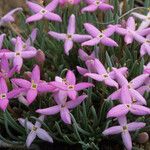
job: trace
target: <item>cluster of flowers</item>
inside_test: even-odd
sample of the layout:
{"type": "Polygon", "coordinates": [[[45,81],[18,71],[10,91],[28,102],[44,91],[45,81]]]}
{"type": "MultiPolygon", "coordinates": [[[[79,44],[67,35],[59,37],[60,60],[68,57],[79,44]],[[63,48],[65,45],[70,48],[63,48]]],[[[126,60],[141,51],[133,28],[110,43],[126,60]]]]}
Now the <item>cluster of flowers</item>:
{"type": "MultiPolygon", "coordinates": [[[[38,51],[35,47],[31,46],[36,38],[37,29],[34,29],[29,38],[24,42],[21,37],[13,38],[11,41],[15,48],[15,52],[2,48],[2,45],[5,34],[0,35],[0,56],[1,60],[0,77],[0,107],[4,112],[7,107],[10,99],[14,98],[18,98],[19,101],[28,106],[35,101],[38,94],[51,92],[56,105],[48,108],[35,110],[42,115],[38,118],[42,121],[44,121],[44,115],[53,115],[60,112],[61,119],[67,124],[71,124],[71,118],[69,110],[74,108],[79,105],[82,101],[86,99],[87,95],[79,95],[77,92],[93,86],[93,84],[86,82],[76,83],[76,78],[74,74],[71,70],[68,70],[65,78],[63,78],[56,76],[55,81],[47,82],[40,79],[40,69],[37,65],[33,68],[32,72],[28,72],[28,76],[29,80],[18,78],[12,78],[15,72],[20,72],[23,64],[23,59],[32,58],[37,56],[38,51]],[[7,85],[10,78],[14,90],[9,91],[7,85]],[[13,60],[13,66],[11,70],[9,67],[9,60],[13,60]]],[[[150,92],[150,62],[144,68],[144,72],[129,82],[126,78],[129,69],[125,67],[118,68],[114,68],[108,71],[100,61],[95,56],[95,51],[90,56],[81,49],[79,49],[79,57],[85,62],[86,68],[84,68],[77,66],[78,72],[82,75],[104,83],[108,86],[115,87],[117,90],[108,97],[109,100],[119,100],[120,104],[109,110],[107,117],[116,117],[120,125],[106,129],[103,133],[105,135],[121,133],[124,144],[128,150],[132,150],[132,143],[129,131],[137,130],[145,126],[145,123],[141,122],[137,122],[127,123],[127,113],[129,112],[136,115],[145,115],[150,114],[150,109],[142,105],[146,105],[146,101],[143,96],[146,91],[150,92]]],[[[100,43],[106,46],[114,47],[119,45],[109,37],[115,33],[125,36],[124,37],[125,44],[130,44],[135,40],[141,44],[140,53],[142,57],[146,54],[150,55],[150,28],[146,28],[150,26],[150,13],[146,16],[137,13],[133,13],[133,16],[137,17],[143,20],[138,29],[136,29],[136,24],[133,17],[129,17],[125,24],[109,25],[104,31],[99,31],[96,27],[89,23],[85,23],[84,26],[86,30],[90,35],[80,35],[75,33],[76,22],[74,13],[70,16],[67,31],[67,33],[58,33],[53,31],[49,31],[50,35],[58,40],[63,40],[65,53],[69,56],[69,52],[73,47],[73,42],[81,43],[81,46],[94,46],[100,43]]],[[[27,4],[34,14],[26,19],[26,23],[46,19],[52,21],[62,21],[60,16],[53,12],[59,4],[64,5],[67,3],[73,4],[77,4],[81,1],[62,1],[54,0],[45,7],[28,1],[27,4]]],[[[27,128],[31,130],[26,142],[28,148],[37,135],[41,139],[51,142],[53,141],[49,134],[41,128],[40,122],[36,122],[34,126],[30,121],[27,121],[27,128]]],[[[113,9],[113,6],[107,4],[105,0],[86,0],[88,6],[83,8],[80,12],[92,12],[98,9],[105,10],[113,9]]],[[[0,19],[0,26],[8,22],[14,22],[13,14],[17,11],[23,10],[20,7],[11,11],[0,19]]],[[[25,120],[20,117],[19,121],[22,126],[25,126],[25,120]]]]}

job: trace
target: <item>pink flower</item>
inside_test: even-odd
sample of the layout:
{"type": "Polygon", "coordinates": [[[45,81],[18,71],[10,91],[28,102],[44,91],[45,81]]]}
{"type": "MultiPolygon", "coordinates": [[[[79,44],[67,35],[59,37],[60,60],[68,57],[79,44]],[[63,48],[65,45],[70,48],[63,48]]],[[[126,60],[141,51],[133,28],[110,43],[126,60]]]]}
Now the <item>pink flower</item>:
{"type": "Polygon", "coordinates": [[[128,112],[132,112],[130,113],[137,115],[142,115],[140,116],[150,114],[150,109],[146,107],[141,105],[142,104],[147,102],[140,102],[138,103],[135,98],[135,102],[134,100],[133,102],[134,99],[131,98],[129,90],[127,86],[125,84],[121,89],[120,97],[121,101],[122,104],[120,104],[110,109],[108,113],[107,112],[107,117],[118,117],[122,116],[127,115],[128,112]]]}
{"type": "Polygon", "coordinates": [[[24,79],[19,79],[15,78],[11,80],[13,84],[15,84],[20,87],[25,89],[26,94],[26,98],[29,104],[31,104],[36,98],[39,92],[41,93],[42,91],[42,93],[45,92],[50,92],[52,90],[50,85],[49,85],[45,82],[41,82],[40,77],[40,70],[38,66],[36,65],[32,71],[31,77],[31,81],[30,82],[24,79]]]}
{"type": "Polygon", "coordinates": [[[114,7],[113,6],[106,3],[106,0],[85,0],[85,2],[89,5],[83,8],[82,9],[81,11],[82,13],[87,12],[93,12],[97,10],[101,10],[104,11],[114,9],[114,7]]]}
{"type": "Polygon", "coordinates": [[[37,51],[36,50],[35,48],[31,47],[27,50],[24,50],[24,45],[22,40],[21,37],[18,36],[16,40],[15,47],[15,52],[14,52],[7,50],[8,51],[4,50],[3,51],[1,50],[0,54],[0,58],[2,58],[4,54],[6,57],[6,58],[11,59],[13,59],[13,63],[14,67],[17,66],[17,70],[19,73],[23,64],[23,59],[27,59],[28,57],[28,59],[33,57],[36,56],[37,51]]]}
{"type": "Polygon", "coordinates": [[[40,109],[36,110],[36,112],[44,115],[54,115],[60,112],[61,118],[66,124],[71,124],[71,117],[70,112],[69,110],[74,108],[78,106],[87,96],[85,95],[80,96],[75,99],[75,101],[67,101],[67,99],[66,94],[62,95],[61,94],[61,98],[57,93],[54,97],[55,101],[56,101],[57,105],[47,108],[43,109],[40,109]]]}
{"type": "Polygon", "coordinates": [[[96,27],[89,23],[85,23],[84,26],[86,30],[93,38],[88,41],[82,43],[81,45],[84,46],[93,46],[98,44],[101,43],[104,45],[112,47],[117,46],[119,45],[115,42],[115,41],[110,38],[109,37],[115,32],[110,31],[113,29],[110,28],[106,29],[103,31],[102,32],[97,29],[96,27]]]}
{"type": "Polygon", "coordinates": [[[111,127],[107,129],[106,128],[104,132],[103,130],[103,135],[110,135],[117,134],[121,133],[122,139],[125,146],[127,150],[132,150],[132,143],[131,136],[129,132],[129,131],[133,131],[138,130],[141,128],[145,127],[146,124],[142,122],[132,122],[127,124],[127,120],[125,116],[121,116],[123,117],[119,117],[118,120],[120,125],[111,127]]]}
{"type": "Polygon", "coordinates": [[[67,33],[56,33],[58,32],[49,31],[49,34],[53,37],[58,40],[63,40],[64,42],[64,49],[66,54],[69,55],[69,51],[73,48],[73,42],[81,43],[87,40],[91,39],[91,36],[87,35],[83,35],[75,34],[75,27],[76,29],[75,25],[76,27],[75,23],[76,25],[75,20],[75,16],[76,15],[72,14],[69,19],[68,27],[67,29],[67,33]]]}
{"type": "MultiPolygon", "coordinates": [[[[144,97],[136,90],[141,87],[146,80],[147,80],[149,76],[148,74],[144,74],[140,75],[133,79],[129,82],[128,81],[119,71],[115,71],[116,75],[116,79],[119,84],[121,87],[126,86],[128,89],[129,95],[130,93],[130,98],[135,101],[135,99],[138,103],[146,105],[146,101],[144,97]]],[[[120,88],[109,96],[108,99],[114,100],[117,99],[121,99],[122,101],[121,96],[121,88],[120,88]]]]}
{"type": "Polygon", "coordinates": [[[57,81],[54,81],[50,82],[50,86],[51,85],[59,89],[58,90],[58,91],[62,91],[66,93],[69,97],[72,100],[76,100],[77,95],[78,91],[81,91],[82,90],[93,86],[93,84],[87,82],[83,82],[76,84],[76,78],[73,72],[69,70],[68,71],[66,75],[66,78],[65,79],[59,78],[59,82],[57,78],[57,81]]]}
{"type": "MultiPolygon", "coordinates": [[[[34,52],[35,48],[32,46],[37,36],[37,33],[38,29],[36,28],[34,28],[26,41],[23,41],[22,39],[22,45],[23,51],[29,50],[33,50],[34,52]]],[[[12,38],[11,41],[13,44],[14,45],[16,45],[17,39],[18,38],[12,38]]]]}
{"type": "MultiPolygon", "coordinates": [[[[105,83],[106,85],[111,86],[118,88],[118,83],[114,80],[112,79],[109,73],[108,71],[107,73],[107,71],[101,62],[97,59],[94,60],[94,65],[97,72],[98,73],[87,73],[83,76],[87,76],[95,80],[100,81],[105,83]]],[[[114,75],[113,76],[114,78],[114,75]]]]}
{"type": "Polygon", "coordinates": [[[58,0],[53,0],[53,1],[49,3],[46,7],[43,7],[35,3],[29,2],[28,0],[27,4],[28,6],[35,14],[31,16],[26,19],[26,23],[28,23],[40,20],[44,18],[45,19],[52,21],[56,21],[60,22],[62,21],[60,16],[54,13],[53,12],[57,6],[58,4],[58,0]]]}
{"type": "MultiPolygon", "coordinates": [[[[36,136],[42,140],[52,143],[53,143],[53,141],[52,137],[48,134],[48,132],[41,128],[41,124],[42,126],[41,122],[37,121],[36,122],[34,126],[30,121],[26,121],[25,119],[21,118],[18,119],[18,120],[21,125],[26,128],[30,130],[30,132],[27,137],[26,142],[26,146],[29,148],[32,143],[36,137],[36,136]]],[[[41,121],[44,121],[44,116],[40,116],[38,119],[41,121]]]]}

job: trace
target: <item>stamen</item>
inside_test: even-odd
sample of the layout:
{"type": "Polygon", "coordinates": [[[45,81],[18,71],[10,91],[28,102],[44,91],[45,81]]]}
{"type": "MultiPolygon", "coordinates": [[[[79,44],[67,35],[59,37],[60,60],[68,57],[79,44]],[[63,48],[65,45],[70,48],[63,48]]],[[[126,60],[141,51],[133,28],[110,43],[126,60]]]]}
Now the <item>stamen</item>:
{"type": "Polygon", "coordinates": [[[67,35],[67,39],[72,39],[72,35],[68,34],[67,35]]]}
{"type": "Polygon", "coordinates": [[[102,76],[105,78],[109,77],[108,74],[103,74],[102,76]]]}
{"type": "Polygon", "coordinates": [[[38,130],[37,129],[37,127],[33,126],[32,129],[34,131],[38,130]]]}
{"type": "Polygon", "coordinates": [[[69,85],[68,88],[69,90],[73,90],[74,89],[74,85],[69,85]]]}
{"type": "Polygon", "coordinates": [[[2,94],[0,94],[0,99],[2,100],[6,98],[6,94],[4,93],[2,94]]]}
{"type": "Polygon", "coordinates": [[[128,130],[128,127],[126,126],[121,127],[123,128],[123,132],[124,131],[128,130]]]}
{"type": "Polygon", "coordinates": [[[47,13],[47,10],[43,9],[39,12],[43,15],[47,13]]]}
{"type": "Polygon", "coordinates": [[[37,85],[38,86],[33,80],[31,85],[32,89],[37,89],[37,85]]]}
{"type": "Polygon", "coordinates": [[[17,55],[15,56],[20,56],[22,54],[19,52],[14,53],[17,55]]]}

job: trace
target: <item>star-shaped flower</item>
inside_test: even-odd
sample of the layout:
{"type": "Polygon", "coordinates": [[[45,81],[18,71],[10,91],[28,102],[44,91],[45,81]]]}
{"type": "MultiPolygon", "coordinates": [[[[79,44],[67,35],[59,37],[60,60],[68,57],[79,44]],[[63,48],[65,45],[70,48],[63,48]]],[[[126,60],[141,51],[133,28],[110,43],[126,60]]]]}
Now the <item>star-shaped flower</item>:
{"type": "Polygon", "coordinates": [[[18,36],[16,40],[15,49],[14,51],[16,52],[8,51],[1,51],[0,54],[0,58],[2,58],[4,54],[6,57],[6,58],[11,59],[13,59],[13,63],[14,67],[17,66],[17,70],[19,73],[21,69],[23,64],[23,59],[27,59],[28,57],[28,59],[33,57],[36,56],[37,51],[36,49],[32,47],[31,50],[29,47],[29,50],[24,50],[24,47],[23,42],[21,38],[21,37],[18,36]]]}
{"type": "Polygon", "coordinates": [[[103,135],[110,135],[117,134],[121,133],[122,139],[125,146],[127,150],[132,150],[132,141],[131,136],[129,132],[129,131],[133,131],[138,130],[144,127],[145,127],[146,124],[142,122],[135,122],[127,123],[127,120],[125,116],[123,116],[119,118],[118,119],[120,125],[111,127],[107,129],[104,132],[103,130],[103,135]]]}
{"type": "Polygon", "coordinates": [[[132,40],[135,40],[140,43],[142,43],[146,41],[146,39],[142,36],[144,36],[150,33],[150,28],[148,28],[141,30],[136,30],[136,25],[135,21],[133,17],[129,17],[127,21],[126,22],[126,26],[125,28],[121,27],[117,26],[119,27],[116,27],[116,32],[119,34],[124,35],[124,41],[127,43],[125,44],[130,44],[134,41],[132,40]]]}
{"type": "Polygon", "coordinates": [[[47,108],[43,109],[40,109],[36,110],[36,112],[44,115],[54,115],[60,112],[61,118],[66,124],[71,124],[71,117],[70,112],[69,110],[74,108],[78,106],[87,96],[85,95],[80,96],[75,99],[75,101],[70,100],[68,101],[67,102],[67,98],[66,94],[64,94],[60,96],[58,94],[54,96],[55,102],[56,100],[57,105],[47,108]]]}
{"type": "MultiPolygon", "coordinates": [[[[38,29],[36,28],[34,28],[29,36],[29,37],[26,41],[22,41],[22,45],[23,51],[29,50],[33,50],[34,52],[35,48],[32,46],[36,38],[38,29]]],[[[14,45],[16,44],[17,40],[16,38],[12,38],[11,41],[14,45]]]]}
{"type": "Polygon", "coordinates": [[[140,19],[141,21],[142,19],[142,22],[139,27],[138,30],[141,30],[146,28],[149,27],[150,23],[150,11],[146,14],[148,15],[145,15],[138,13],[133,12],[132,15],[140,19]]]}
{"type": "Polygon", "coordinates": [[[58,0],[53,0],[53,1],[49,3],[46,7],[42,7],[42,6],[35,3],[29,2],[28,0],[27,4],[28,6],[35,14],[31,16],[26,19],[26,23],[28,23],[40,20],[44,18],[45,19],[52,21],[56,21],[60,22],[62,21],[60,16],[54,13],[53,12],[57,6],[58,4],[58,0]]]}
{"type": "Polygon", "coordinates": [[[101,62],[97,59],[95,59],[94,62],[95,70],[96,68],[97,73],[87,73],[83,76],[87,76],[90,77],[95,80],[100,81],[105,83],[106,85],[111,86],[118,88],[118,83],[114,80],[112,79],[109,73],[108,71],[107,73],[107,71],[101,62]]]}
{"type": "Polygon", "coordinates": [[[122,104],[120,104],[110,109],[108,113],[107,112],[107,117],[118,117],[126,115],[129,112],[133,113],[131,114],[140,115],[145,115],[150,114],[150,109],[144,106],[143,106],[139,104],[145,103],[147,102],[141,102],[138,104],[135,98],[135,101],[131,98],[128,87],[125,84],[121,89],[120,99],[121,99],[122,104]]]}
{"type": "Polygon", "coordinates": [[[10,23],[15,21],[13,15],[14,13],[18,11],[22,11],[24,9],[20,8],[15,8],[17,9],[14,9],[9,12],[1,18],[0,19],[0,26],[4,25],[6,23],[10,23]]]}
{"type": "Polygon", "coordinates": [[[26,98],[29,104],[31,104],[36,98],[39,92],[41,93],[42,92],[47,92],[51,91],[51,86],[49,85],[45,82],[41,82],[40,77],[40,70],[38,66],[37,65],[33,68],[31,76],[31,81],[28,81],[24,79],[19,79],[15,78],[11,80],[13,84],[15,84],[20,87],[25,89],[26,94],[26,98]]]}
{"type": "MultiPolygon", "coordinates": [[[[146,105],[146,101],[144,97],[136,90],[139,88],[140,88],[149,76],[148,74],[144,74],[140,75],[133,79],[129,82],[128,81],[119,71],[115,71],[116,77],[117,82],[118,82],[121,87],[126,86],[128,89],[130,96],[132,100],[135,100],[141,103],[142,104],[146,105]]],[[[109,96],[108,99],[114,100],[119,99],[121,99],[120,95],[121,91],[121,88],[120,88],[109,96]]]]}
{"type": "Polygon", "coordinates": [[[81,43],[92,38],[91,36],[87,35],[83,35],[75,34],[76,23],[75,22],[75,16],[76,15],[72,14],[69,19],[68,27],[67,29],[67,33],[59,33],[51,31],[49,33],[51,36],[58,40],[63,40],[64,42],[64,49],[66,54],[69,55],[69,51],[73,48],[73,42],[81,43]]]}
{"type": "Polygon", "coordinates": [[[93,46],[98,44],[101,43],[106,46],[111,46],[109,47],[118,46],[118,45],[115,41],[110,38],[109,38],[113,33],[110,28],[106,29],[103,31],[102,32],[97,29],[96,27],[89,23],[85,23],[84,26],[86,30],[93,38],[91,40],[84,42],[80,45],[84,46],[88,45],[86,46],[93,46]]]}
{"type": "Polygon", "coordinates": [[[77,83],[76,85],[76,78],[73,72],[69,70],[68,71],[66,75],[66,78],[63,79],[59,77],[56,77],[59,78],[59,82],[58,79],[56,80],[58,81],[54,81],[50,82],[50,86],[51,85],[59,89],[57,90],[59,91],[63,91],[68,95],[71,100],[76,100],[76,99],[78,92],[79,91],[80,91],[87,88],[94,86],[92,83],[85,82],[77,83]]]}
{"type": "Polygon", "coordinates": [[[113,6],[106,3],[106,0],[86,0],[85,2],[89,5],[83,8],[82,9],[81,11],[82,13],[87,12],[93,12],[97,10],[101,10],[104,11],[114,9],[114,7],[113,6]]]}
{"type": "MultiPolygon", "coordinates": [[[[52,143],[53,143],[53,139],[52,138],[48,133],[48,132],[41,128],[41,123],[38,121],[37,120],[34,126],[30,121],[26,121],[25,119],[21,118],[18,119],[18,120],[20,124],[24,127],[28,127],[26,128],[30,130],[30,132],[27,137],[26,142],[26,146],[29,148],[32,143],[36,137],[36,136],[42,140],[52,143]]],[[[38,119],[41,121],[44,121],[44,116],[40,116],[38,119]]]]}

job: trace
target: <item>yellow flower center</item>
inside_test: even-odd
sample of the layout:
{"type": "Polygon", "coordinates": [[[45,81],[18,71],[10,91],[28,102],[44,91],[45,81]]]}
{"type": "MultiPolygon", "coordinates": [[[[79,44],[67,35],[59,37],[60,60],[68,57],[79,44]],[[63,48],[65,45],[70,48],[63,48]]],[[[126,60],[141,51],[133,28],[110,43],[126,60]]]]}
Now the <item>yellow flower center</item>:
{"type": "Polygon", "coordinates": [[[31,88],[33,89],[37,89],[37,85],[38,86],[34,81],[32,81],[31,88]]]}

